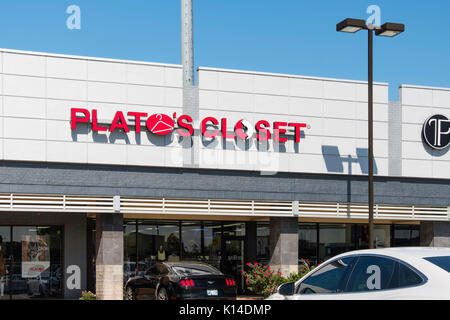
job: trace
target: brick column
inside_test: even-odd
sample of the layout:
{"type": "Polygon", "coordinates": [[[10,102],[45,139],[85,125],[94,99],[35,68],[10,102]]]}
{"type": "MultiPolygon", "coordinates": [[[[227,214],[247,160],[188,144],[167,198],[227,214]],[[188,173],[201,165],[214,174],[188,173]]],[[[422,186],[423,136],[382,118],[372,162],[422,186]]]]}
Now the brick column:
{"type": "Polygon", "coordinates": [[[298,217],[287,217],[285,218],[270,218],[270,265],[273,270],[281,272],[283,276],[288,276],[292,273],[298,273],[298,217]]]}
{"type": "Polygon", "coordinates": [[[440,247],[450,247],[450,222],[423,221],[422,220],[420,227],[420,242],[421,246],[440,247]]]}
{"type": "Polygon", "coordinates": [[[104,213],[96,215],[96,291],[97,299],[102,300],[123,300],[123,219],[121,213],[104,213]]]}

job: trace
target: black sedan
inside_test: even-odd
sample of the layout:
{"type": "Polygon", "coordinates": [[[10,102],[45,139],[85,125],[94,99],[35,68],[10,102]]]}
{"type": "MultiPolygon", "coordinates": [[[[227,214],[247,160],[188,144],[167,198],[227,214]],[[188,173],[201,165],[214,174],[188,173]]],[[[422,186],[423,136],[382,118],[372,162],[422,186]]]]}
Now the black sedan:
{"type": "Polygon", "coordinates": [[[237,289],[235,280],[230,276],[226,276],[217,269],[207,264],[195,262],[158,262],[148,269],[143,276],[134,277],[129,279],[125,285],[126,297],[127,300],[142,300],[146,299],[157,300],[218,299],[225,299],[232,300],[236,299],[237,289]]]}

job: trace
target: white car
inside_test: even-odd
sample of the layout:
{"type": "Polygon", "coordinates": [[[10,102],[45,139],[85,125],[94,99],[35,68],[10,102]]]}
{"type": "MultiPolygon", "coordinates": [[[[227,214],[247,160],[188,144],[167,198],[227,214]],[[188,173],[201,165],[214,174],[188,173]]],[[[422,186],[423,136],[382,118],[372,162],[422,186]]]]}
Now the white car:
{"type": "Polygon", "coordinates": [[[389,248],[351,251],[331,258],[310,272],[297,282],[286,283],[280,286],[277,293],[270,296],[266,300],[392,300],[396,299],[403,300],[450,300],[450,248],[422,247],[389,248]]]}

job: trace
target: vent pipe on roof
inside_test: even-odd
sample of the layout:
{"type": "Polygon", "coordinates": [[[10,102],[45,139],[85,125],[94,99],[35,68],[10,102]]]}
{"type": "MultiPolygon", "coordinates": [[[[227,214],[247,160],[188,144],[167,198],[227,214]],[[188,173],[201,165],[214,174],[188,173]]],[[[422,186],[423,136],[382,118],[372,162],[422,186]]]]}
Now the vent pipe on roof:
{"type": "Polygon", "coordinates": [[[183,68],[183,86],[186,87],[190,86],[194,86],[194,63],[193,40],[193,0],[181,0],[181,57],[183,68]]]}

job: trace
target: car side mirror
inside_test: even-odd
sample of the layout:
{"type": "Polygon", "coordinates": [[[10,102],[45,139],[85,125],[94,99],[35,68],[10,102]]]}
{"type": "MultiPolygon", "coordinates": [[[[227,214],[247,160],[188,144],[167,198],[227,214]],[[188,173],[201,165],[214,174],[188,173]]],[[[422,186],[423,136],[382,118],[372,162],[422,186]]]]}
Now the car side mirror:
{"type": "Polygon", "coordinates": [[[281,295],[294,295],[295,287],[295,283],[293,282],[287,282],[289,283],[285,283],[280,286],[279,285],[278,292],[281,295]]]}

